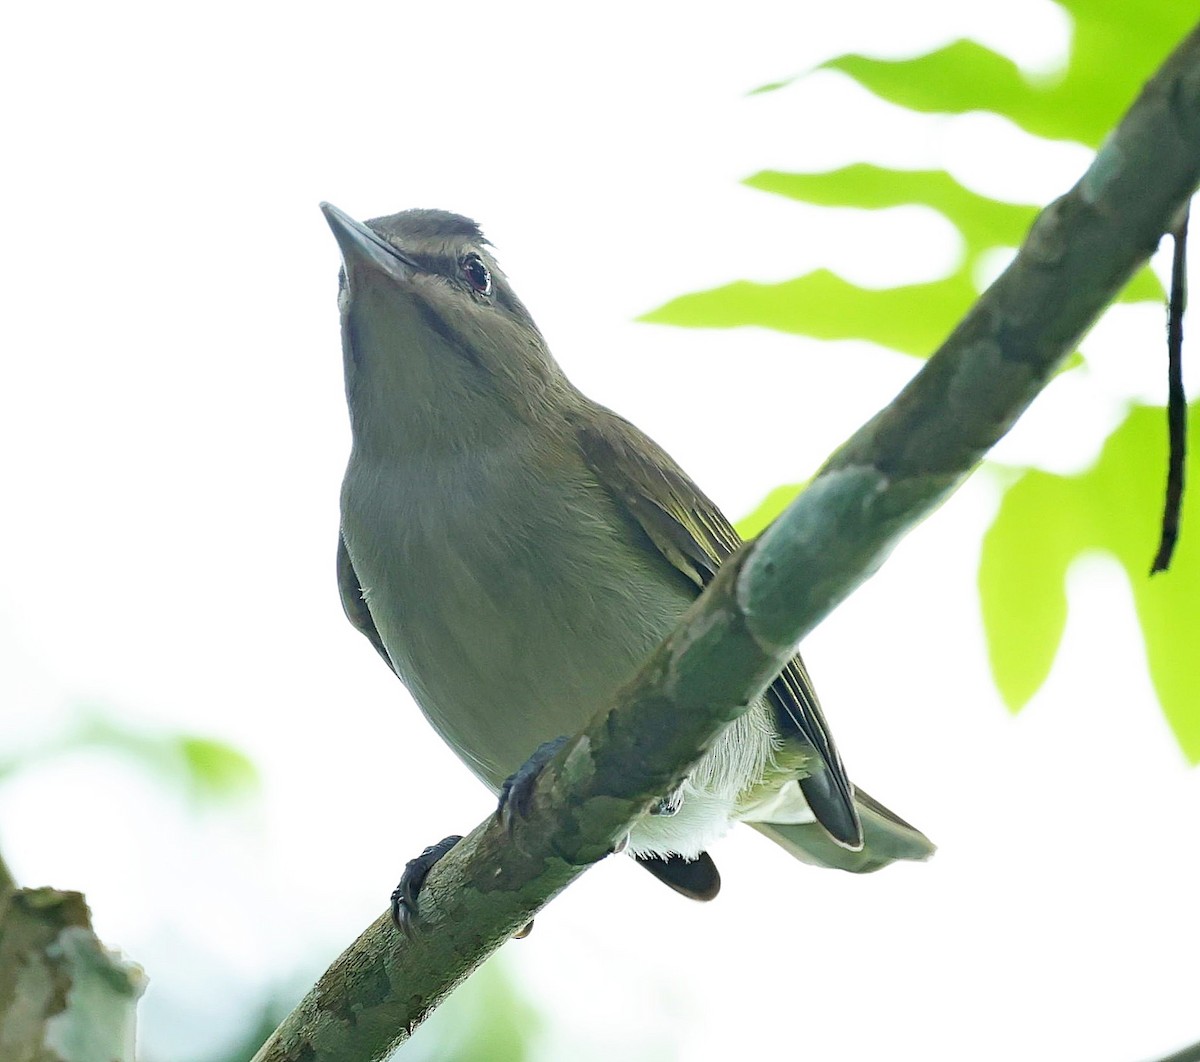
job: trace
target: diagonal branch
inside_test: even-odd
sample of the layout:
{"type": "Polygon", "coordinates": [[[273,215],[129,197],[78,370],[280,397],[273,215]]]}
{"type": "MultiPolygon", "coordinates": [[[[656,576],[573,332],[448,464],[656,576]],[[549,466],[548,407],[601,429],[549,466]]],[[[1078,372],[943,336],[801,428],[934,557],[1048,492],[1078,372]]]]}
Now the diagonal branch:
{"type": "Polygon", "coordinates": [[[777,674],[799,640],[882,563],[899,538],[944,500],[1020,415],[1175,220],[1200,182],[1200,28],[1189,35],[1147,86],[1076,187],[1041,213],[1019,254],[911,383],[833,455],[804,494],[758,540],[726,561],[713,583],[617,700],[562,750],[538,781],[531,814],[508,835],[494,820],[483,823],[434,868],[421,893],[422,925],[412,941],[400,937],[383,915],[341,955],[256,1056],[256,1062],[335,1062],[382,1058],[479,964],[626,833],[631,822],[680,780],[705,748],[777,674]]]}

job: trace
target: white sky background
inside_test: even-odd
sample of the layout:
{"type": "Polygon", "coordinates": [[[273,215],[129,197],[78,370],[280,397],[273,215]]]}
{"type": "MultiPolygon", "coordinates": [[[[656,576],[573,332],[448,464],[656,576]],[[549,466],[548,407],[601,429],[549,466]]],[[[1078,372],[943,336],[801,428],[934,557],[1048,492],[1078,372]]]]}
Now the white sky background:
{"type": "MultiPolygon", "coordinates": [[[[211,733],[248,751],[265,779],[261,807],[200,816],[119,758],[78,754],[0,788],[0,846],[22,882],[86,890],[101,936],[149,968],[142,1041],[158,1058],[199,1059],[236,1034],[268,984],[309,981],[381,909],[405,861],[433,840],[474,826],[491,799],[434,737],[401,688],[340,614],[333,569],[339,479],[348,447],[335,297],[338,251],[315,205],[326,198],[358,217],[434,205],[477,216],[571,377],[659,438],[735,518],[775,484],[804,477],[919,366],[857,343],[828,347],[760,331],[696,332],[631,323],[670,296],[737,278],[784,280],[823,263],[864,284],[932,279],[952,266],[957,237],[925,211],[819,212],[738,185],[760,168],[818,170],[861,159],[902,166],[944,166],[981,192],[1045,202],[1073,183],[1089,156],[1078,146],[1039,146],[1000,120],[915,118],[883,105],[832,74],[758,98],[744,93],[846,49],[906,55],[968,33],[1043,71],[1061,54],[1068,27],[1050,3],[614,3],[592,18],[567,4],[21,5],[0,36],[0,86],[7,103],[0,432],[5,513],[0,591],[0,755],[60,731],[86,705],[146,728],[211,733]]],[[[1049,685],[1017,720],[1006,714],[987,676],[974,579],[979,537],[995,504],[994,488],[979,478],[898,548],[886,568],[809,639],[805,651],[852,776],[941,844],[936,860],[861,879],[802,866],[745,829],[715,849],[726,885],[713,905],[688,904],[621,859],[608,860],[555,902],[503,957],[545,1019],[539,1058],[724,1059],[748,1057],[1139,1060],[1200,1038],[1196,960],[1200,790],[1165,727],[1148,681],[1128,590],[1115,562],[1097,557],[1072,571],[1068,639],[1049,685]]],[[[998,456],[1077,469],[1093,456],[1127,395],[1162,396],[1161,314],[1127,307],[1090,341],[1096,367],[1057,381],[998,456]]]]}

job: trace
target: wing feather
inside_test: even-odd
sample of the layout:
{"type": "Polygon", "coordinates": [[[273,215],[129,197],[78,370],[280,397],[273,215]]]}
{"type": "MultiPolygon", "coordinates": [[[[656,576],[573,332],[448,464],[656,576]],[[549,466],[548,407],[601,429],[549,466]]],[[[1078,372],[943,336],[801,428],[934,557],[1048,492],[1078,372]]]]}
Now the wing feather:
{"type": "MultiPolygon", "coordinates": [[[[581,451],[600,482],[623,504],[663,556],[701,590],[712,580],[721,563],[741,546],[741,538],[717,506],[702,492],[665,451],[633,425],[603,407],[589,404],[588,416],[573,420],[581,451]]],[[[768,691],[781,719],[781,727],[815,750],[822,768],[800,782],[814,814],[834,839],[851,849],[862,846],[862,831],[854,801],[854,792],[828,729],[806,667],[798,654],[790,661],[768,691]]]]}
{"type": "Polygon", "coordinates": [[[363,594],[363,590],[346,547],[343,536],[339,533],[337,553],[337,575],[340,596],[344,611],[353,626],[368,639],[391,669],[395,670],[381,638],[363,594]]]}

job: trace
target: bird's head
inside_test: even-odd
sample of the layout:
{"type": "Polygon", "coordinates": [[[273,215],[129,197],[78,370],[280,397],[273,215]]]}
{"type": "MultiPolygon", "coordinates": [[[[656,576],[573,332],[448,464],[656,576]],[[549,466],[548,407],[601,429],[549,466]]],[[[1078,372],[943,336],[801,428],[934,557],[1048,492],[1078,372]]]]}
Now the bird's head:
{"type": "Polygon", "coordinates": [[[347,391],[356,438],[400,432],[403,445],[452,446],[483,441],[475,435],[504,431],[506,418],[527,419],[557,402],[568,386],[530,315],[510,287],[477,223],[465,217],[440,210],[410,210],[360,223],[328,203],[321,207],[341,249],[343,260],[339,291],[347,391]]]}

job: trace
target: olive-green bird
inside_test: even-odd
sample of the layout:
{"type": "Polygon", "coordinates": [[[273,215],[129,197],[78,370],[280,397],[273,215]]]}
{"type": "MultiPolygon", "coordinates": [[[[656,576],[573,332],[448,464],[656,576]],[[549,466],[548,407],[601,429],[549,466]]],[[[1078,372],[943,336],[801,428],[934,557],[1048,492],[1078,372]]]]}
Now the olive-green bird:
{"type": "MultiPolygon", "coordinates": [[[[342,491],[338,573],[345,612],[404,683],[433,726],[469,768],[496,793],[543,742],[574,733],[622,686],[671,630],[740,540],[718,508],[660,447],[630,423],[584,396],[567,380],[473,220],[438,210],[410,210],[360,224],[327,203],[322,207],[342,251],[340,296],[346,391],[354,440],[342,491]]],[[[676,890],[702,900],[716,895],[720,878],[706,850],[736,821],[746,822],[806,862],[862,873],[899,859],[925,859],[935,850],[928,838],[849,782],[801,657],[795,656],[763,697],[726,730],[684,781],[631,829],[627,851],[676,890]]]]}

